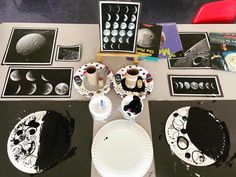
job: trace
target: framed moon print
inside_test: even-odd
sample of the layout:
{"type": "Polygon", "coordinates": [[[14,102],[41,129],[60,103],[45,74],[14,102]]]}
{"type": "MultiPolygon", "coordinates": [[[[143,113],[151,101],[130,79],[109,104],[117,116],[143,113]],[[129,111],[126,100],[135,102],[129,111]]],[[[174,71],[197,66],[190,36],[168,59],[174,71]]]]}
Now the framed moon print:
{"type": "Polygon", "coordinates": [[[111,52],[122,52],[135,53],[136,49],[136,45],[138,25],[140,8],[140,2],[132,2],[112,1],[99,1],[100,19],[100,49],[102,53],[106,51],[111,52]]]}
{"type": "Polygon", "coordinates": [[[58,29],[50,28],[13,28],[11,34],[7,47],[4,58],[2,64],[11,65],[22,65],[26,64],[29,65],[51,65],[52,63],[53,56],[54,52],[54,48],[56,40],[57,34],[58,29]]]}

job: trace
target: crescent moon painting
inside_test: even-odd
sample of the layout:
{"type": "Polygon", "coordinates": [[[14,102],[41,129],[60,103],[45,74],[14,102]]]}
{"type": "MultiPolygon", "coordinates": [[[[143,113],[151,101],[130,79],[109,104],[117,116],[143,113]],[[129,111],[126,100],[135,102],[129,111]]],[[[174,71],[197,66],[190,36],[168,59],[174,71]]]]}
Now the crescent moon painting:
{"type": "Polygon", "coordinates": [[[126,6],[126,13],[125,11],[126,15],[129,11],[129,8],[126,4],[125,8],[126,6]]]}
{"type": "Polygon", "coordinates": [[[115,13],[119,13],[120,11],[120,7],[121,6],[117,5],[117,12],[115,13]]]}
{"type": "Polygon", "coordinates": [[[134,10],[135,8],[134,13],[135,14],[136,14],[138,10],[138,9],[135,5],[134,10]]]}
{"type": "Polygon", "coordinates": [[[178,82],[178,83],[180,87],[180,89],[183,89],[184,85],[182,82],[178,82]]]}
{"type": "Polygon", "coordinates": [[[34,83],[32,83],[28,93],[28,95],[30,95],[34,94],[37,89],[37,85],[34,83]]]}
{"type": "Polygon", "coordinates": [[[49,79],[44,75],[46,74],[42,74],[41,77],[42,80],[45,81],[49,81],[49,79]]]}
{"type": "Polygon", "coordinates": [[[126,43],[129,44],[130,44],[130,40],[129,36],[126,40],[126,43]]]}
{"type": "Polygon", "coordinates": [[[107,17],[107,21],[110,21],[111,20],[111,16],[108,12],[107,17]]]}
{"type": "Polygon", "coordinates": [[[125,13],[124,16],[124,20],[122,21],[126,22],[128,19],[128,17],[125,13]]]}
{"type": "Polygon", "coordinates": [[[174,82],[174,85],[177,90],[179,86],[177,82],[174,82]]]}
{"type": "Polygon", "coordinates": [[[118,14],[116,14],[116,21],[119,21],[120,18],[118,14]]]}

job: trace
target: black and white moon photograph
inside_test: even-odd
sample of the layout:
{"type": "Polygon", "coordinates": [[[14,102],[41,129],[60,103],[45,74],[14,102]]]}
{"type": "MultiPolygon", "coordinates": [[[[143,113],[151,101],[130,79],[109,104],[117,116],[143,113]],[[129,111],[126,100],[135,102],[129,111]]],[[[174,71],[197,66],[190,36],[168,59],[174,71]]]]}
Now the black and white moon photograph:
{"type": "Polygon", "coordinates": [[[193,96],[218,97],[222,97],[223,95],[218,77],[217,75],[207,75],[209,76],[201,75],[168,75],[169,80],[170,92],[172,96],[193,96]]]}
{"type": "Polygon", "coordinates": [[[34,65],[41,64],[49,65],[53,63],[52,62],[54,51],[55,43],[57,35],[57,29],[43,29],[23,28],[13,28],[11,34],[5,54],[3,62],[3,64],[14,65],[26,64],[30,64],[34,65]]]}
{"type": "Polygon", "coordinates": [[[132,2],[112,1],[99,1],[100,21],[100,51],[120,52],[124,52],[135,53],[136,49],[136,45],[138,25],[139,18],[140,4],[139,2],[132,2]]]}
{"type": "Polygon", "coordinates": [[[27,97],[35,98],[38,97],[42,98],[43,97],[70,97],[71,91],[71,80],[73,72],[73,68],[10,68],[6,80],[2,95],[2,97],[10,98],[27,97]]]}
{"type": "Polygon", "coordinates": [[[183,69],[181,68],[190,69],[207,68],[211,68],[210,57],[210,46],[208,38],[207,33],[200,33],[194,32],[196,33],[178,33],[180,34],[180,38],[182,43],[184,56],[182,57],[172,58],[168,59],[169,68],[174,69],[183,69]]]}
{"type": "Polygon", "coordinates": [[[57,48],[57,55],[56,60],[59,61],[79,61],[81,57],[81,44],[77,44],[79,45],[66,46],[58,45],[57,48]]]}

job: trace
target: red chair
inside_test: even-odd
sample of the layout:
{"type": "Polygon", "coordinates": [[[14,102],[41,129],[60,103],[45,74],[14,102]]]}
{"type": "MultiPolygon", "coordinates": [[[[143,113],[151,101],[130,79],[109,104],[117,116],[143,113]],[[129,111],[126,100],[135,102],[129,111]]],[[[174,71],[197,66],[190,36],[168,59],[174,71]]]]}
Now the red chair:
{"type": "Polygon", "coordinates": [[[195,15],[192,20],[192,24],[207,24],[205,23],[212,24],[233,23],[235,22],[236,12],[236,0],[220,0],[222,1],[218,1],[206,3],[202,5],[195,15]]]}

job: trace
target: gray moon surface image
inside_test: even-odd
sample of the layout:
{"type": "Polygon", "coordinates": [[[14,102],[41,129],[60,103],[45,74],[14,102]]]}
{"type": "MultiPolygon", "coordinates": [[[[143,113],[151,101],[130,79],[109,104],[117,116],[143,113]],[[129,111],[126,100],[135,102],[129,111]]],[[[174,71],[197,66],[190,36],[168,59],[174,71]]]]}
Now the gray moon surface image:
{"type": "Polygon", "coordinates": [[[34,72],[32,71],[28,71],[26,74],[26,79],[29,81],[35,81],[37,78],[34,72]]]}
{"type": "Polygon", "coordinates": [[[13,81],[18,81],[22,79],[22,78],[21,74],[19,70],[14,70],[10,75],[10,79],[13,81]]]}
{"type": "Polygon", "coordinates": [[[58,95],[64,95],[68,92],[69,88],[69,86],[65,83],[59,83],[57,86],[56,84],[55,91],[58,95]]]}
{"type": "Polygon", "coordinates": [[[143,47],[147,48],[152,47],[153,44],[155,39],[155,35],[150,29],[146,28],[141,28],[143,29],[139,29],[138,32],[137,44],[142,47],[143,47]]]}
{"type": "Polygon", "coordinates": [[[45,95],[47,95],[51,93],[53,89],[53,88],[52,84],[48,83],[46,83],[43,88],[42,94],[45,95]]]}
{"type": "Polygon", "coordinates": [[[18,54],[25,56],[30,54],[33,53],[41,48],[45,45],[47,40],[46,37],[40,34],[36,33],[32,33],[24,36],[19,39],[16,45],[16,50],[18,54]]]}

